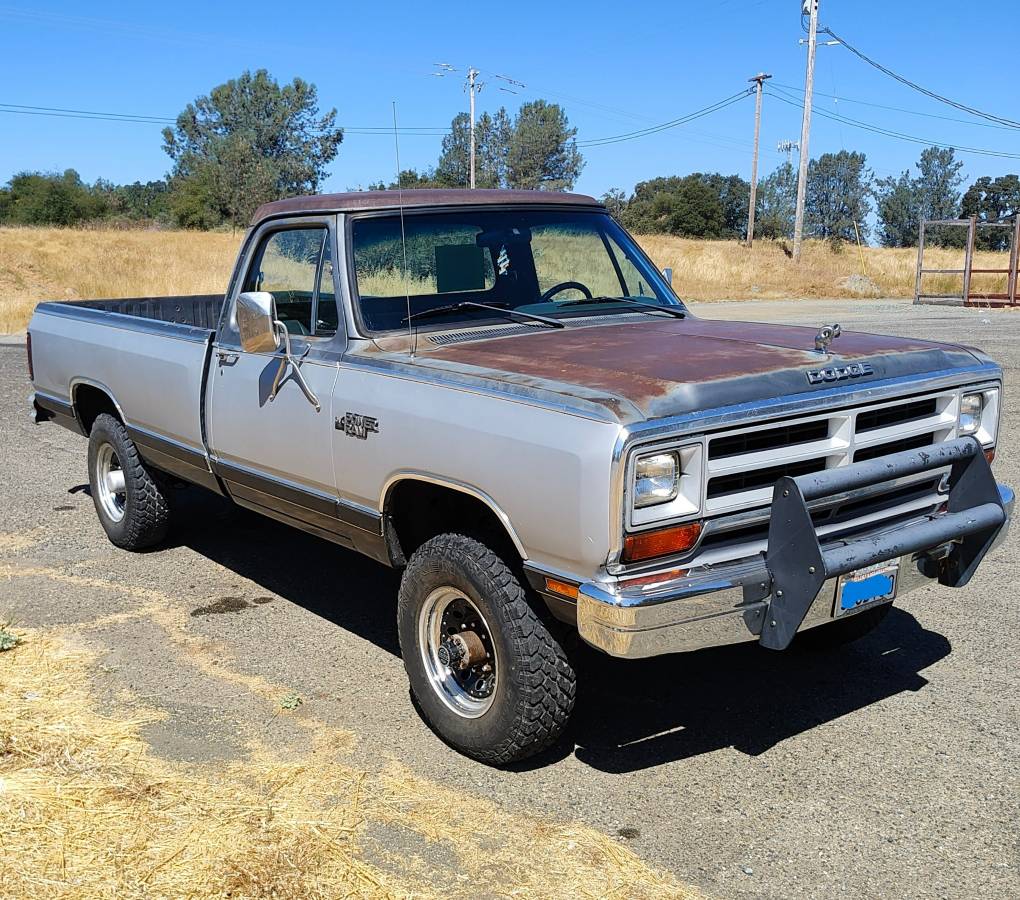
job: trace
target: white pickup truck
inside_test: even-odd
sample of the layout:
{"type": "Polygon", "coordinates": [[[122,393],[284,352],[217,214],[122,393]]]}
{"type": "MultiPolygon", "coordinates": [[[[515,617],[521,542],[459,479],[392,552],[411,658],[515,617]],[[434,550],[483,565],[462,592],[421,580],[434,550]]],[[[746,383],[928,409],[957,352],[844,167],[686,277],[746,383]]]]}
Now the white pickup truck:
{"type": "Polygon", "coordinates": [[[694,318],[631,237],[592,198],[568,194],[476,190],[351,193],[280,200],[257,210],[224,295],[39,304],[29,327],[29,360],[34,420],[53,420],[87,436],[89,477],[98,517],[113,543],[129,551],[158,544],[171,524],[175,489],[184,481],[403,570],[397,625],[406,671],[420,708],[439,734],[458,750],[492,764],[507,764],[548,747],[567,725],[576,695],[570,633],[616,657],[642,657],[748,640],[772,649],[849,641],[878,625],[893,601],[921,583],[963,586],[1008,527],[1014,494],[991,475],[1002,396],[1001,369],[975,349],[866,334],[694,318]]]}

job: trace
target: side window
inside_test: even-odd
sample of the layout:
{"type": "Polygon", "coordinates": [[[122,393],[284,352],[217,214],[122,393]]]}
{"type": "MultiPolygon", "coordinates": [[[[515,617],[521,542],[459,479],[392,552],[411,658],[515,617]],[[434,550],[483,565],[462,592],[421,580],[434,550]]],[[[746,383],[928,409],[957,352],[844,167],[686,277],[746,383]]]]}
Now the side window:
{"type": "MultiPolygon", "coordinates": [[[[320,266],[324,246],[328,246],[327,229],[323,227],[280,230],[264,237],[248,271],[242,291],[267,291],[274,295],[278,317],[292,334],[309,335],[316,333],[312,318],[316,289],[320,282],[320,266]]],[[[334,297],[333,302],[333,315],[335,320],[336,310],[334,297]]],[[[332,281],[329,288],[332,295],[332,281]]]]}

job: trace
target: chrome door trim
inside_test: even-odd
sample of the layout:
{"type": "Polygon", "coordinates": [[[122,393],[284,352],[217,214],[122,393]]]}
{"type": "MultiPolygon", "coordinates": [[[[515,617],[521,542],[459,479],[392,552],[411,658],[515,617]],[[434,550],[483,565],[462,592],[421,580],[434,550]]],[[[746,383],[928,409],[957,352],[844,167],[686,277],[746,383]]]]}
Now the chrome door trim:
{"type": "Polygon", "coordinates": [[[323,516],[357,529],[375,534],[382,534],[382,514],[365,506],[280,478],[271,476],[234,462],[225,462],[217,457],[210,459],[212,470],[229,485],[240,485],[306,510],[310,515],[323,516]]]}

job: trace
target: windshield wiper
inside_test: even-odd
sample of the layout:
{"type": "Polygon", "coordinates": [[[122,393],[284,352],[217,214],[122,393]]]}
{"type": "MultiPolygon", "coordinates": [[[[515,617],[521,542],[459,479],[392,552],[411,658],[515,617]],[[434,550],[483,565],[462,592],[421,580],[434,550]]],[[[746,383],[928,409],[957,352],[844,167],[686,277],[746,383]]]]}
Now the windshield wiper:
{"type": "Polygon", "coordinates": [[[570,301],[561,303],[560,307],[576,306],[596,303],[615,302],[622,302],[631,304],[641,308],[665,313],[676,318],[686,318],[686,312],[680,308],[675,306],[660,305],[641,301],[630,297],[619,297],[597,296],[590,299],[570,301]]]}
{"type": "Polygon", "coordinates": [[[521,319],[539,322],[557,328],[565,328],[564,324],[558,320],[544,316],[515,310],[505,305],[488,304],[471,301],[462,301],[457,303],[421,310],[403,318],[400,323],[405,324],[416,318],[426,318],[469,309],[480,309],[498,313],[512,319],[521,319]]]}

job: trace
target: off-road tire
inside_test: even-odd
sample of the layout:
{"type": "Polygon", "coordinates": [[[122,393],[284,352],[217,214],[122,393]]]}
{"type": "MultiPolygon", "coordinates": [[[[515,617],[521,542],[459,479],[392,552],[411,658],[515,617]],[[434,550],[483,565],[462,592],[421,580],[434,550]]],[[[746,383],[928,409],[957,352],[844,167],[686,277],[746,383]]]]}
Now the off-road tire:
{"type": "Polygon", "coordinates": [[[860,639],[874,630],[882,623],[892,608],[893,603],[883,603],[841,620],[812,628],[797,635],[793,645],[798,650],[813,652],[835,649],[860,639]]]}
{"type": "Polygon", "coordinates": [[[111,542],[121,548],[134,551],[144,549],[160,543],[166,536],[170,521],[169,485],[164,475],[146,466],[122,423],[112,415],[102,414],[96,418],[89,435],[88,466],[91,492],[98,517],[111,542]],[[125,500],[123,517],[118,521],[111,518],[103,508],[98,494],[97,455],[104,444],[112,445],[124,474],[125,500]]]}
{"type": "Polygon", "coordinates": [[[476,540],[459,534],[442,534],[426,542],[413,555],[403,575],[398,600],[398,634],[405,667],[418,708],[432,728],[457,751],[489,765],[505,765],[533,756],[554,743],[567,725],[575,703],[576,677],[566,653],[549,626],[530,601],[519,579],[495,552],[476,540]],[[477,718],[467,718],[450,709],[428,679],[420,645],[418,621],[426,600],[435,589],[452,585],[474,604],[488,623],[496,655],[496,684],[491,706],[477,718]]]}

